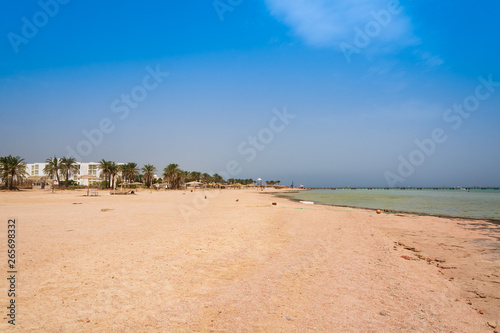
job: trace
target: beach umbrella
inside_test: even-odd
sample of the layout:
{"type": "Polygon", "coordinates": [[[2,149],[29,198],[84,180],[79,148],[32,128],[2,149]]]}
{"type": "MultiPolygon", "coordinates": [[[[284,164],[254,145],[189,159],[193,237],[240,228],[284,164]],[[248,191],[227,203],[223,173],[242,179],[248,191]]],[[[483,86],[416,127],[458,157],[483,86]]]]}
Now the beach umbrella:
{"type": "Polygon", "coordinates": [[[125,180],[120,183],[121,190],[123,190],[123,186],[126,185],[124,186],[128,185],[128,182],[125,180]]]}
{"type": "Polygon", "coordinates": [[[129,185],[139,185],[139,186],[144,184],[141,182],[133,182],[128,184],[129,185]]]}
{"type": "Polygon", "coordinates": [[[46,177],[42,176],[30,176],[26,178],[26,182],[27,181],[34,183],[42,182],[46,177]]]}
{"type": "Polygon", "coordinates": [[[87,195],[88,196],[89,196],[90,184],[90,180],[100,180],[100,178],[96,176],[87,174],[88,175],[83,175],[77,178],[82,180],[85,179],[89,180],[88,184],[87,195]]]}
{"type": "Polygon", "coordinates": [[[203,183],[201,182],[195,181],[191,181],[193,182],[188,182],[184,184],[187,186],[193,186],[195,187],[199,185],[203,185],[203,183]]]}

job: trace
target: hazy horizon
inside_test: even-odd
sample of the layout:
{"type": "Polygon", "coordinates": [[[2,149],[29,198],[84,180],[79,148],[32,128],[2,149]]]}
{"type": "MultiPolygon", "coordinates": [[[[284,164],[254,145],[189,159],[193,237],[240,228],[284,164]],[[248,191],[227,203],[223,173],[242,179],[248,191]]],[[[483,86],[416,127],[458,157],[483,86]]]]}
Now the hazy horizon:
{"type": "Polygon", "coordinates": [[[43,162],[50,157],[74,156],[81,162],[97,162],[102,159],[153,165],[160,171],[170,163],[177,163],[182,170],[230,174],[230,178],[280,180],[282,185],[329,186],[500,186],[500,47],[497,42],[500,27],[496,21],[500,7],[498,3],[451,2],[362,0],[354,3],[349,1],[299,0],[158,2],[87,2],[43,0],[5,4],[1,22],[0,104],[2,119],[0,126],[0,156],[18,155],[30,163],[43,162]]]}

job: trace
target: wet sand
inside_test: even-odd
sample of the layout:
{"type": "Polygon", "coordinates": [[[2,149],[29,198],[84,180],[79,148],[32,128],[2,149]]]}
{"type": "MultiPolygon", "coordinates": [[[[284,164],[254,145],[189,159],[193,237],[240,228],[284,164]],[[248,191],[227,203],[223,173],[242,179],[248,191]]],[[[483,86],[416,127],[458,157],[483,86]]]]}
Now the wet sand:
{"type": "MultiPolygon", "coordinates": [[[[494,332],[487,323],[500,322],[500,227],[486,222],[410,215],[380,214],[367,210],[316,205],[306,205],[252,190],[172,191],[153,192],[142,190],[135,195],[111,196],[103,190],[98,197],[84,197],[85,191],[61,191],[54,194],[47,191],[0,192],[1,250],[7,254],[7,218],[16,218],[18,260],[16,330],[29,332],[350,332],[494,332]]],[[[5,310],[8,285],[5,281],[0,298],[5,310]]],[[[0,330],[9,329],[4,310],[0,330]]],[[[7,277],[7,258],[5,254],[2,273],[7,277]]]]}

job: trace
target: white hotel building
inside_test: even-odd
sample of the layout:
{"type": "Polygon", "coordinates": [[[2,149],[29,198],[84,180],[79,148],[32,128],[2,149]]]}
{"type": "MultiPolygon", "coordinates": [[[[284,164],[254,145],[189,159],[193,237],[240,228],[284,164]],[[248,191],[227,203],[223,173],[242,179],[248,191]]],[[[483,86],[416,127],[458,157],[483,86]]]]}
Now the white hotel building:
{"type": "MultiPolygon", "coordinates": [[[[99,167],[99,164],[94,162],[85,163],[83,162],[77,162],[73,172],[70,172],[69,177],[70,180],[75,180],[80,185],[88,185],[90,180],[86,179],[79,179],[80,176],[87,175],[92,175],[97,177],[101,176],[102,171],[99,167]]],[[[49,177],[45,172],[44,174],[44,169],[47,163],[26,163],[26,171],[28,175],[32,179],[36,179],[36,177],[49,177]]],[[[65,178],[64,174],[60,172],[59,174],[60,182],[63,182],[65,178]]]]}

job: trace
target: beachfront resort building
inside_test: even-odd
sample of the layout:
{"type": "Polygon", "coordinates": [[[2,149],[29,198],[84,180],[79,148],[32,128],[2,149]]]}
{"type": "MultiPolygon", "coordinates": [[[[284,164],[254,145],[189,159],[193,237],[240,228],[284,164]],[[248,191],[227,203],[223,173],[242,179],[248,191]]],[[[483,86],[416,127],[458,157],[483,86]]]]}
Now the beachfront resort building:
{"type": "MultiPolygon", "coordinates": [[[[86,162],[76,162],[75,165],[74,171],[69,173],[69,179],[76,181],[80,185],[88,185],[94,181],[99,181],[101,180],[83,179],[79,178],[86,175],[94,176],[100,179],[102,171],[99,167],[99,164],[94,162],[84,163],[86,162]]],[[[44,178],[49,179],[48,175],[44,171],[45,166],[46,168],[47,163],[26,163],[26,171],[28,175],[28,180],[31,180],[35,182],[42,180],[44,178]]],[[[59,175],[61,183],[64,181],[65,177],[61,172],[59,175]]],[[[119,165],[124,163],[116,163],[119,165]]],[[[55,185],[57,185],[57,181],[55,181],[55,185]]]]}

